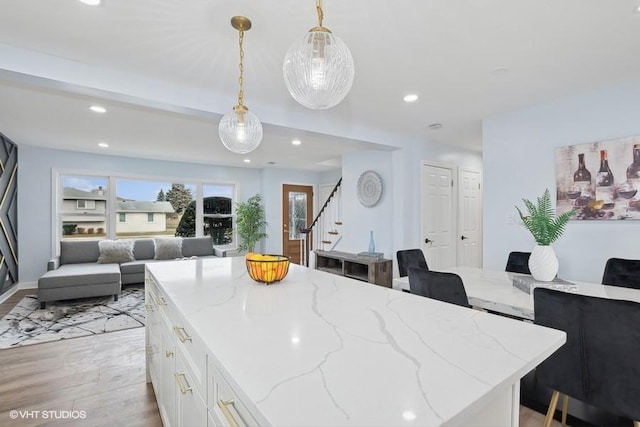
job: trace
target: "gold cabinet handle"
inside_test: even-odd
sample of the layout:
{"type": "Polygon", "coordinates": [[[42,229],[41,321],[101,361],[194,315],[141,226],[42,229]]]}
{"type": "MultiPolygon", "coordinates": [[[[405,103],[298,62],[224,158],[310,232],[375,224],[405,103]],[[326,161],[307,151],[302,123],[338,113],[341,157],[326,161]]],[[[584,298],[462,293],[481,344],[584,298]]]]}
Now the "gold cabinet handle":
{"type": "Polygon", "coordinates": [[[222,400],[218,400],[217,404],[221,410],[230,427],[240,427],[240,424],[238,423],[228,407],[229,406],[234,406],[234,401],[235,400],[231,399],[226,401],[222,400]]]}
{"type": "Polygon", "coordinates": [[[186,378],[184,373],[176,373],[174,374],[176,382],[182,394],[186,394],[187,392],[192,391],[192,389],[186,381],[186,378]]]}
{"type": "Polygon", "coordinates": [[[182,343],[188,341],[192,342],[192,338],[187,334],[184,328],[185,327],[178,326],[174,326],[174,331],[178,338],[182,343]]]}
{"type": "Polygon", "coordinates": [[[155,311],[154,310],[154,308],[152,304],[145,304],[145,309],[149,312],[155,311]]]}
{"type": "Polygon", "coordinates": [[[173,356],[173,352],[169,350],[166,350],[165,352],[165,356],[168,358],[173,356]]]}
{"type": "Polygon", "coordinates": [[[161,296],[157,296],[156,299],[156,304],[160,306],[164,306],[168,304],[167,303],[165,299],[161,296]]]}
{"type": "Polygon", "coordinates": [[[146,354],[150,356],[156,353],[155,352],[154,350],[153,352],[153,347],[151,345],[147,345],[149,346],[146,346],[146,354]]]}

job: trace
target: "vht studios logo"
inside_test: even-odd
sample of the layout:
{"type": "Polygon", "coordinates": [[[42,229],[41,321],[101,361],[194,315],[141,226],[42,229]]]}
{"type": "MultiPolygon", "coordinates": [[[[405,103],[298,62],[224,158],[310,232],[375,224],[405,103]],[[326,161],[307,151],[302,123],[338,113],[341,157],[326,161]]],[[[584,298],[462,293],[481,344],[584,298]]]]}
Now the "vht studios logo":
{"type": "Polygon", "coordinates": [[[10,419],[15,419],[86,419],[86,411],[49,410],[44,411],[36,410],[10,410],[10,419]]]}

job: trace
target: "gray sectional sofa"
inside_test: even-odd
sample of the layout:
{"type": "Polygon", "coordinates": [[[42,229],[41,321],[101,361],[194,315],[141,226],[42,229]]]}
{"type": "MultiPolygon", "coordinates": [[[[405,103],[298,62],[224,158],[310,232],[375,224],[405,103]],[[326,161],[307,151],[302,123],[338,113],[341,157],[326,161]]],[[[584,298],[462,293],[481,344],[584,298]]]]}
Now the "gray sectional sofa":
{"type": "Polygon", "coordinates": [[[138,239],[133,241],[133,260],[119,263],[113,262],[102,263],[100,247],[99,241],[61,241],[60,246],[60,256],[49,261],[46,273],[38,280],[38,300],[42,308],[46,307],[46,302],[50,301],[111,295],[117,300],[122,285],[144,283],[145,264],[151,262],[161,262],[178,258],[209,257],[215,257],[212,237],[207,237],[192,237],[182,238],[181,247],[178,254],[163,253],[162,259],[157,259],[160,251],[156,255],[156,241],[152,239],[138,239]]]}

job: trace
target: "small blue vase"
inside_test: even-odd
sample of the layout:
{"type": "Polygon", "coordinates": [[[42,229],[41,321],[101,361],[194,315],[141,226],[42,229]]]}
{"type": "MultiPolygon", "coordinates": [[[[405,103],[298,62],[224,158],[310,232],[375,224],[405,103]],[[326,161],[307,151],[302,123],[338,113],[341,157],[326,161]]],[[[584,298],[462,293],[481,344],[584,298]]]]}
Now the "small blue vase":
{"type": "Polygon", "coordinates": [[[375,251],[375,244],[373,236],[373,231],[370,231],[370,237],[368,251],[370,253],[374,253],[375,251]]]}

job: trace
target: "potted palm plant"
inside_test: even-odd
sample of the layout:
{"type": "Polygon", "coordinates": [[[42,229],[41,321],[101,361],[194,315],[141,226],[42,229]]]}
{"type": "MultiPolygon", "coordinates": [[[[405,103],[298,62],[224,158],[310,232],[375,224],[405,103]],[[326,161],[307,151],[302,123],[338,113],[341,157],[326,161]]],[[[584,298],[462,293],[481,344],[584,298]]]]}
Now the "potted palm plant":
{"type": "Polygon", "coordinates": [[[547,188],[542,197],[537,197],[537,205],[527,199],[523,199],[529,215],[524,215],[522,211],[516,205],[516,208],[525,227],[530,231],[536,242],[536,245],[529,259],[529,268],[534,279],[542,281],[550,281],[555,278],[559,267],[557,258],[552,245],[564,232],[569,219],[576,213],[575,209],[563,213],[556,217],[552,208],[549,190],[547,188]]]}
{"type": "Polygon", "coordinates": [[[237,247],[241,251],[246,251],[253,252],[257,243],[262,239],[268,237],[265,231],[266,224],[265,217],[265,213],[263,205],[261,204],[262,198],[261,194],[256,194],[248,199],[246,202],[240,202],[236,203],[236,225],[238,234],[241,240],[241,244],[237,247]]]}

